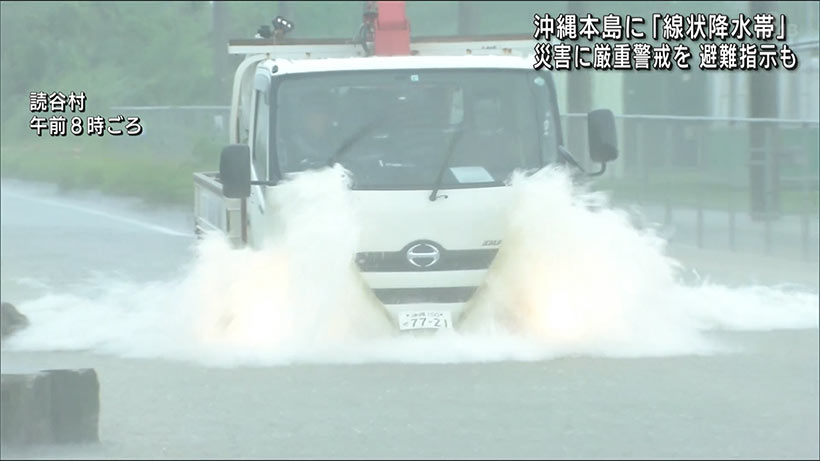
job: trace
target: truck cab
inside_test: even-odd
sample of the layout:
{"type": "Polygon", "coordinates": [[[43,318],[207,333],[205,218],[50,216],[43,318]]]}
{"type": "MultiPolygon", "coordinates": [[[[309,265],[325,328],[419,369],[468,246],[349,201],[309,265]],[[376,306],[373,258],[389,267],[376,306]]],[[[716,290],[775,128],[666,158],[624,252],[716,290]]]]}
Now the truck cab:
{"type": "MultiPolygon", "coordinates": [[[[269,230],[264,225],[276,210],[265,201],[280,185],[299,174],[340,164],[350,175],[350,190],[361,218],[362,235],[354,259],[358,272],[401,330],[453,328],[474,297],[504,240],[505,213],[511,201],[510,176],[515,171],[535,171],[549,164],[572,161],[564,148],[554,84],[549,72],[535,71],[528,56],[515,56],[506,51],[501,53],[388,56],[359,56],[314,58],[277,57],[274,53],[254,54],[251,64],[237,71],[232,112],[231,143],[223,152],[219,174],[196,173],[198,232],[216,227],[225,231],[237,244],[258,247],[269,230]]],[[[604,163],[615,158],[613,114],[598,111],[590,116],[590,146],[599,146],[593,158],[604,163]]]]}

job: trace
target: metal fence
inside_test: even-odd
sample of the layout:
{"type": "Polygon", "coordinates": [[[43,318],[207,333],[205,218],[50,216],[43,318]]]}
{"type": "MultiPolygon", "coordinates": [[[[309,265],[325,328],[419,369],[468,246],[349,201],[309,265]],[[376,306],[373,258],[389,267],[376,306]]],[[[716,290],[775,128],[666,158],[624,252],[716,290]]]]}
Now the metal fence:
{"type": "MultiPolygon", "coordinates": [[[[212,146],[226,144],[228,139],[228,123],[230,112],[230,106],[118,106],[110,108],[110,113],[139,117],[143,132],[140,136],[132,137],[129,141],[159,155],[177,157],[188,157],[192,155],[202,155],[208,153],[198,151],[205,149],[217,149],[212,146]]],[[[218,152],[213,152],[213,158],[217,158],[218,152]]]]}
{"type": "MultiPolygon", "coordinates": [[[[637,204],[646,218],[660,224],[671,240],[700,247],[754,252],[816,260],[818,248],[818,187],[820,147],[820,132],[817,120],[797,120],[645,115],[616,115],[619,136],[621,157],[598,183],[600,188],[612,191],[613,200],[620,205],[637,204]]],[[[586,114],[564,114],[566,132],[574,133],[567,141],[577,157],[586,160],[586,114]]]]}

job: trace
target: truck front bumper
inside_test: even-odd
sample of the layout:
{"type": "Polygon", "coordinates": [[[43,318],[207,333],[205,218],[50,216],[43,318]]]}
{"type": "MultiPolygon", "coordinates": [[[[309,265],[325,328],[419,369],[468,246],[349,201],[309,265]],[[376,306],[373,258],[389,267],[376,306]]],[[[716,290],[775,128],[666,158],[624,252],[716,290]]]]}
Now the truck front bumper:
{"type": "Polygon", "coordinates": [[[487,270],[461,270],[456,271],[392,272],[361,272],[362,276],[378,300],[383,304],[391,318],[400,329],[427,328],[452,328],[456,325],[464,310],[483,281],[487,270]],[[426,318],[437,317],[437,313],[445,313],[441,321],[419,320],[424,323],[417,325],[408,318],[411,314],[426,318]]]}

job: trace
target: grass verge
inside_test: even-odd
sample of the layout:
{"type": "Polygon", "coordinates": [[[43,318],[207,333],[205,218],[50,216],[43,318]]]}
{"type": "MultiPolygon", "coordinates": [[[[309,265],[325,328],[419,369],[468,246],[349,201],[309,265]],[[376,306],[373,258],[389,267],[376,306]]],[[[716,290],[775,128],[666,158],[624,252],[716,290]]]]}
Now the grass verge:
{"type": "Polygon", "coordinates": [[[78,143],[59,145],[52,143],[25,144],[0,147],[0,173],[2,177],[53,183],[66,190],[75,189],[95,189],[111,195],[138,197],[149,203],[183,205],[193,203],[193,172],[217,168],[216,157],[218,153],[216,146],[211,157],[186,155],[165,156],[139,149],[127,152],[123,149],[100,144],[78,143]]]}

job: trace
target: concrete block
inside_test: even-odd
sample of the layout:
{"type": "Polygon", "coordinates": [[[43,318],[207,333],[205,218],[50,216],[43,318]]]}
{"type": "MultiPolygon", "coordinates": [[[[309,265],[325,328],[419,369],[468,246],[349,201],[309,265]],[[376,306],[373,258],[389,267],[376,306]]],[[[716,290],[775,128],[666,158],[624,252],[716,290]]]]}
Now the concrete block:
{"type": "Polygon", "coordinates": [[[47,443],[52,440],[50,384],[47,375],[39,373],[29,374],[1,374],[0,379],[0,442],[4,444],[11,444],[20,445],[42,443],[47,443]]]}
{"type": "Polygon", "coordinates": [[[14,374],[1,374],[0,379],[0,443],[10,445],[44,444],[78,442],[99,442],[98,427],[100,406],[99,401],[99,383],[94,369],[62,370],[44,370],[36,373],[14,374]]]}
{"type": "Polygon", "coordinates": [[[0,305],[0,340],[4,339],[13,333],[28,326],[29,322],[28,318],[17,310],[15,306],[10,303],[2,302],[0,305]]]}

